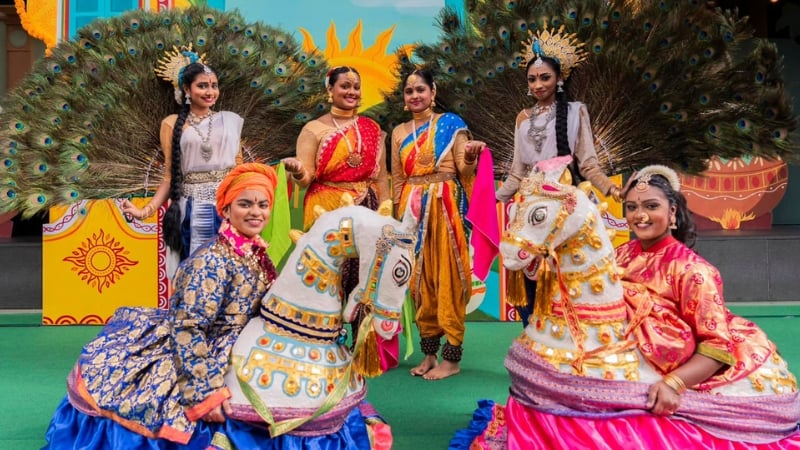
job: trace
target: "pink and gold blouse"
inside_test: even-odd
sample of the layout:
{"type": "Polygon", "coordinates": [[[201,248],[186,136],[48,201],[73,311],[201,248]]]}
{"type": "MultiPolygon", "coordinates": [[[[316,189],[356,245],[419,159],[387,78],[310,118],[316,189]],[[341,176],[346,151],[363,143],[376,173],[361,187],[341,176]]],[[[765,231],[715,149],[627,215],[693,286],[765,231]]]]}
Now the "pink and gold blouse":
{"type": "MultiPolygon", "coordinates": [[[[649,300],[641,300],[652,303],[650,313],[634,331],[641,352],[651,365],[665,375],[685,363],[695,352],[726,364],[721,371],[696,387],[699,391],[709,390],[747,376],[760,367],[775,351],[775,346],[758,326],[747,319],[734,315],[725,307],[722,279],[717,269],[684,244],[669,236],[645,251],[637,239],[620,246],[616,251],[618,264],[624,269],[623,281],[642,284],[649,291],[649,300]]],[[[641,307],[640,300],[648,295],[625,295],[628,306],[633,311],[641,307]]]]}

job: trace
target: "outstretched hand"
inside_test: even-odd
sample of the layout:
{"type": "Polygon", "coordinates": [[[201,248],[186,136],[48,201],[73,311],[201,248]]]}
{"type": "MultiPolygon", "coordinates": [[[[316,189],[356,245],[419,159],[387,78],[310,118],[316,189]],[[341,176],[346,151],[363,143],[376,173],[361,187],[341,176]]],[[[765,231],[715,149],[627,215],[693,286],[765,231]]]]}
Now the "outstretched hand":
{"type": "Polygon", "coordinates": [[[296,158],[293,157],[283,158],[282,161],[287,171],[294,174],[302,173],[303,169],[303,164],[296,158]]]}
{"type": "MultiPolygon", "coordinates": [[[[133,218],[140,219],[140,220],[144,218],[144,212],[133,204],[129,199],[123,199],[120,205],[121,210],[125,215],[129,215],[133,218]]],[[[131,220],[129,218],[125,220],[131,220]]]]}
{"type": "Polygon", "coordinates": [[[486,147],[486,143],[482,141],[472,140],[468,140],[465,145],[465,161],[475,161],[479,155],[482,150],[486,147]]]}

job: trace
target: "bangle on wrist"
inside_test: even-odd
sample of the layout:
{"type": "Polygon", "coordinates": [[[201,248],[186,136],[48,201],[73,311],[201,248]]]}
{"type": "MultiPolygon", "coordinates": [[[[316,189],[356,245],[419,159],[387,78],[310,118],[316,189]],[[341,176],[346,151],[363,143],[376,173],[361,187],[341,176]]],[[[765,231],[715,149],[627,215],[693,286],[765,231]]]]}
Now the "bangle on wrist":
{"type": "Polygon", "coordinates": [[[687,388],[684,382],[681,378],[671,373],[663,377],[662,381],[675,391],[676,393],[681,394],[687,390],[687,388]]]}
{"type": "Polygon", "coordinates": [[[148,203],[142,210],[142,215],[141,219],[145,219],[151,217],[155,211],[155,209],[152,205],[152,204],[148,203]]]}

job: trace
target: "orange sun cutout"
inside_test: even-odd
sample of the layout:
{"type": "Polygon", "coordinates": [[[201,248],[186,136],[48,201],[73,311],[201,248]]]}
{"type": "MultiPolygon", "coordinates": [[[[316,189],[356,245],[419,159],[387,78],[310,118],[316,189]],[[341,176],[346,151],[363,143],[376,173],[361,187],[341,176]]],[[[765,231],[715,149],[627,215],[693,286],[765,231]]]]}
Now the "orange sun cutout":
{"type": "Polygon", "coordinates": [[[133,261],[127,258],[128,251],[111,236],[106,237],[102,228],[98,234],[94,234],[89,238],[77,249],[72,251],[72,256],[65,257],[63,261],[68,262],[74,265],[71,269],[84,281],[91,287],[96,287],[101,295],[103,289],[111,286],[126,272],[133,266],[137,265],[139,261],[133,261]]]}
{"type": "MultiPolygon", "coordinates": [[[[371,47],[364,50],[362,40],[362,21],[360,20],[351,32],[346,46],[343,50],[336,34],[335,22],[331,22],[327,35],[327,45],[323,54],[331,68],[339,66],[351,66],[356,68],[360,73],[362,84],[362,98],[361,109],[366,109],[383,102],[383,92],[388,92],[395,88],[397,80],[392,71],[397,66],[398,62],[396,54],[386,54],[395,26],[389,28],[380,33],[371,47]]],[[[305,29],[300,26],[299,30],[303,37],[303,50],[309,54],[319,50],[315,44],[312,35],[305,29]]],[[[400,49],[408,54],[414,45],[404,45],[400,49]]]]}

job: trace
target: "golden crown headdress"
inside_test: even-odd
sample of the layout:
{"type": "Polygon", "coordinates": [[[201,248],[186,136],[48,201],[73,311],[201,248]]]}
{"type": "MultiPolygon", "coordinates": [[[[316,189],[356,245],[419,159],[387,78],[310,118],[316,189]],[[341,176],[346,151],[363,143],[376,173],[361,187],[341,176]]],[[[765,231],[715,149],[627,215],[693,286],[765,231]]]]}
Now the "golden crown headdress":
{"type": "MultiPolygon", "coordinates": [[[[155,69],[156,74],[163,79],[170,82],[176,88],[180,88],[183,69],[190,64],[197,62],[205,65],[205,54],[199,55],[192,50],[191,42],[189,45],[180,47],[174,46],[172,51],[167,51],[164,56],[158,61],[158,65],[155,69]]],[[[208,71],[211,71],[209,67],[208,71]]]]}
{"type": "Polygon", "coordinates": [[[203,64],[204,71],[207,75],[214,72],[207,66],[204,60],[205,54],[199,55],[192,50],[191,42],[189,45],[180,47],[174,46],[172,51],[167,51],[164,56],[158,61],[158,65],[155,69],[155,73],[160,77],[173,85],[175,101],[179,104],[182,104],[182,93],[181,88],[184,69],[189,65],[196,62],[203,64]]]}
{"type": "Polygon", "coordinates": [[[520,66],[525,67],[531,59],[535,57],[534,66],[539,68],[543,63],[541,56],[553,58],[560,64],[562,76],[565,80],[574,68],[586,59],[587,53],[583,48],[584,44],[578,40],[575,33],[564,33],[564,24],[556,31],[551,31],[546,24],[543,28],[538,30],[535,34],[529,30],[529,39],[523,42],[524,59],[520,66]]]}

